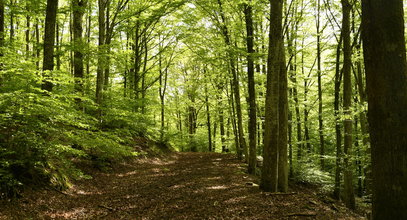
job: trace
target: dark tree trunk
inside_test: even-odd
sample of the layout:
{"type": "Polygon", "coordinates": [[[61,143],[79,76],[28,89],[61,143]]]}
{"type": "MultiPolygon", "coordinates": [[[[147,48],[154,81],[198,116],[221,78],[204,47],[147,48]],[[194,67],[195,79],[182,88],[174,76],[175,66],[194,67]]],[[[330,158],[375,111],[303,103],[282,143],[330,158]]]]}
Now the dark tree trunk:
{"type": "Polygon", "coordinates": [[[5,10],[5,0],[0,0],[0,57],[4,56],[4,52],[5,38],[5,22],[4,17],[5,13],[4,8],[5,10]]]}
{"type": "Polygon", "coordinates": [[[212,142],[211,123],[211,116],[210,111],[209,98],[207,85],[206,84],[205,91],[205,100],[206,110],[207,122],[208,140],[208,151],[211,152],[212,152],[212,142]]]}
{"type": "Polygon", "coordinates": [[[38,71],[40,68],[40,52],[41,54],[40,45],[40,38],[39,21],[37,17],[36,21],[35,28],[36,46],[35,44],[36,50],[35,49],[36,53],[36,67],[38,71]]]}
{"type": "Polygon", "coordinates": [[[344,55],[343,73],[344,79],[343,86],[344,84],[343,92],[344,100],[343,102],[345,118],[344,121],[344,202],[347,207],[351,209],[355,209],[355,203],[353,183],[353,177],[351,157],[352,155],[352,144],[353,146],[352,137],[352,111],[351,107],[352,93],[351,70],[351,54],[350,31],[350,13],[352,6],[348,0],[342,0],[343,17],[342,24],[343,47],[344,55]]]}
{"type": "Polygon", "coordinates": [[[248,54],[247,59],[248,65],[247,69],[248,75],[248,84],[249,106],[249,124],[248,128],[249,134],[249,148],[248,173],[254,174],[256,169],[256,160],[257,156],[256,151],[256,129],[257,129],[256,125],[257,121],[256,108],[256,93],[255,89],[254,68],[254,62],[253,58],[254,50],[254,39],[252,13],[252,6],[246,3],[244,11],[246,24],[247,37],[246,39],[247,45],[247,50],[248,54]]]}
{"type": "Polygon", "coordinates": [[[373,189],[373,219],[407,219],[407,126],[407,71],[404,26],[403,1],[391,0],[362,0],[363,37],[368,103],[369,107],[368,116],[371,142],[373,189]]]}
{"type": "Polygon", "coordinates": [[[82,29],[83,23],[83,16],[85,12],[86,6],[86,0],[73,0],[72,4],[73,12],[73,33],[74,55],[74,67],[75,87],[76,91],[81,92],[83,91],[84,66],[83,63],[83,48],[84,44],[82,36],[83,28],[82,29]]]}
{"type": "MultiPolygon", "coordinates": [[[[56,20],[58,4],[58,0],[47,0],[47,1],[45,24],[44,44],[43,65],[44,77],[50,77],[50,73],[46,71],[52,71],[54,67],[54,46],[55,40],[56,20]]],[[[42,89],[47,90],[48,92],[52,91],[53,84],[49,80],[45,79],[42,84],[42,89]]]]}
{"type": "MultiPolygon", "coordinates": [[[[96,103],[100,105],[102,104],[102,97],[104,81],[104,60],[105,52],[104,48],[105,38],[105,8],[107,4],[107,0],[98,0],[98,27],[99,25],[98,54],[97,76],[96,83],[96,103]]],[[[99,115],[100,117],[101,113],[99,110],[99,115]]]]}
{"type": "MultiPolygon", "coordinates": [[[[10,10],[10,16],[9,14],[10,22],[10,31],[9,40],[11,44],[13,43],[14,39],[14,34],[15,36],[14,30],[15,26],[14,28],[14,2],[15,4],[14,0],[10,0],[9,8],[10,10]]],[[[46,13],[48,14],[48,5],[47,7],[47,9],[46,13]]],[[[48,0],[47,3],[47,6],[48,4],[49,2],[50,4],[50,1],[48,0]]]]}
{"type": "Polygon", "coordinates": [[[340,186],[341,180],[341,176],[342,168],[341,170],[342,163],[341,165],[342,157],[342,137],[341,130],[340,107],[340,92],[342,73],[341,75],[340,64],[341,49],[342,41],[342,33],[340,39],[337,46],[336,53],[336,60],[335,75],[334,104],[335,127],[336,141],[336,156],[335,175],[335,179],[334,192],[333,193],[335,198],[339,200],[340,198],[341,187],[340,186]]]}
{"type": "MultiPolygon", "coordinates": [[[[26,16],[26,29],[25,33],[26,49],[26,56],[27,60],[31,55],[30,50],[30,31],[31,21],[31,17],[28,13],[26,16]]],[[[31,9],[29,3],[26,3],[26,8],[27,12],[31,12],[31,9]]]]}

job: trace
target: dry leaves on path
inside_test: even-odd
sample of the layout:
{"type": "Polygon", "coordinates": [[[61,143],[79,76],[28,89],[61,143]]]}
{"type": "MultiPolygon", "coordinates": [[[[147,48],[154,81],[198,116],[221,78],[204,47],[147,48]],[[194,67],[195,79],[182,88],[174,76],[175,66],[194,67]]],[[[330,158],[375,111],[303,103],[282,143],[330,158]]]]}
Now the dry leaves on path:
{"type": "Polygon", "coordinates": [[[163,159],[154,158],[150,159],[140,159],[120,164],[108,172],[96,172],[91,174],[94,178],[90,180],[83,180],[76,182],[75,186],[62,194],[51,190],[25,192],[24,198],[10,202],[0,201],[0,219],[134,219],[358,219],[362,218],[339,205],[325,204],[312,191],[300,186],[293,186],[288,194],[273,194],[261,192],[258,188],[258,178],[245,174],[245,169],[233,155],[212,153],[174,153],[163,159]]]}

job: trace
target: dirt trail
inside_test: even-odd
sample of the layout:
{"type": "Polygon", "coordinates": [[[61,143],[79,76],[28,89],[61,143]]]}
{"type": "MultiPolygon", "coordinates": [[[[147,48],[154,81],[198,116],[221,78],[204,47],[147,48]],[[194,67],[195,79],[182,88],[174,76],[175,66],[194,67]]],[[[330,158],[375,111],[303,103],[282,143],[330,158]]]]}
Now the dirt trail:
{"type": "Polygon", "coordinates": [[[211,153],[176,153],[164,159],[142,159],[122,164],[107,172],[97,172],[92,175],[94,179],[77,181],[74,187],[63,193],[50,190],[29,192],[25,193],[22,199],[11,202],[0,201],[0,219],[50,219],[54,218],[61,219],[359,219],[360,217],[337,204],[320,200],[314,191],[301,186],[290,187],[291,194],[279,195],[261,192],[258,188],[256,177],[245,174],[245,169],[232,155],[211,153]]]}

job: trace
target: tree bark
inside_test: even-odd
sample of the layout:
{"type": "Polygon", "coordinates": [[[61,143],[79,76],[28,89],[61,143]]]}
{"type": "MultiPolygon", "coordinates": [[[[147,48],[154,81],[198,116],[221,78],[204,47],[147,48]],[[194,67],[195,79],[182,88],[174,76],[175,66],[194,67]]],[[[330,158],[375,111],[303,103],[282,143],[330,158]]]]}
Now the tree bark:
{"type": "Polygon", "coordinates": [[[279,80],[279,106],[278,104],[279,112],[278,114],[279,118],[279,127],[278,148],[279,154],[278,159],[278,187],[279,191],[284,192],[288,192],[288,154],[287,156],[288,137],[288,83],[286,67],[285,58],[285,52],[284,47],[283,36],[281,36],[280,49],[280,55],[279,57],[280,61],[279,80]]]}
{"type": "Polygon", "coordinates": [[[77,92],[83,92],[83,88],[84,68],[83,59],[84,57],[82,52],[84,44],[82,35],[83,29],[83,16],[85,12],[86,6],[86,0],[72,0],[73,16],[73,33],[74,55],[74,66],[75,88],[77,92]]]}
{"type": "Polygon", "coordinates": [[[320,151],[320,160],[321,170],[325,170],[325,159],[324,161],[325,150],[324,135],[323,128],[324,130],[323,123],[323,107],[322,86],[322,82],[321,77],[322,79],[321,58],[321,36],[322,34],[320,24],[320,13],[321,7],[320,0],[318,0],[317,3],[317,19],[316,23],[317,35],[317,67],[318,89],[318,115],[319,129],[320,151]]]}
{"type": "MultiPolygon", "coordinates": [[[[232,73],[233,90],[234,96],[234,100],[236,105],[237,127],[239,139],[239,149],[237,152],[241,154],[242,150],[245,156],[245,161],[249,160],[248,159],[248,151],[246,143],[244,139],[243,123],[241,106],[240,95],[240,87],[239,83],[238,74],[236,68],[235,56],[231,50],[232,44],[231,42],[228,28],[226,24],[226,19],[223,10],[221,0],[218,0],[219,10],[220,8],[220,13],[222,21],[222,32],[226,46],[228,47],[228,53],[231,73],[232,73]]],[[[239,158],[243,158],[240,155],[239,158]]]]}
{"type": "MultiPolygon", "coordinates": [[[[58,0],[47,0],[47,2],[45,24],[44,44],[43,65],[44,77],[51,77],[48,71],[52,71],[54,67],[54,52],[55,34],[56,20],[58,4],[58,0]]],[[[49,80],[45,79],[42,84],[42,89],[48,91],[48,92],[52,91],[53,85],[49,80]]]]}
{"type": "Polygon", "coordinates": [[[252,14],[252,9],[251,2],[250,2],[244,6],[244,12],[245,16],[247,37],[246,36],[247,50],[248,54],[247,57],[248,67],[247,65],[248,81],[249,108],[248,110],[249,114],[249,124],[248,128],[249,134],[249,148],[248,173],[253,174],[255,173],[256,167],[257,158],[256,149],[256,134],[257,130],[256,99],[255,83],[254,74],[254,62],[253,58],[254,50],[254,36],[252,14]]]}
{"type": "Polygon", "coordinates": [[[362,0],[362,29],[366,74],[366,81],[369,111],[368,116],[371,144],[373,188],[373,201],[372,212],[373,219],[407,219],[407,126],[407,72],[404,24],[403,1],[393,0],[362,0]]]}
{"type": "Polygon", "coordinates": [[[4,18],[5,12],[4,14],[5,4],[5,0],[0,0],[0,57],[4,56],[4,52],[5,38],[5,22],[4,18]]]}
{"type": "Polygon", "coordinates": [[[281,60],[279,57],[282,46],[280,45],[282,41],[282,16],[283,0],[270,0],[270,20],[269,43],[269,47],[267,63],[268,64],[267,73],[266,98],[265,131],[265,140],[263,154],[263,164],[262,168],[260,188],[265,191],[276,192],[278,185],[278,163],[279,159],[278,156],[279,120],[279,73],[281,69],[281,60]]]}
{"type": "MultiPolygon", "coordinates": [[[[104,60],[105,52],[104,48],[105,40],[105,8],[107,4],[107,0],[98,0],[98,21],[99,31],[98,38],[99,36],[98,43],[98,62],[97,69],[96,90],[96,103],[100,106],[102,103],[102,97],[104,81],[104,60]]],[[[101,115],[101,113],[99,109],[99,118],[101,115]]]]}
{"type": "Polygon", "coordinates": [[[341,75],[340,65],[341,47],[343,38],[341,34],[337,47],[336,52],[336,61],[335,74],[334,105],[335,126],[336,142],[336,154],[335,175],[334,196],[334,198],[339,200],[340,198],[341,187],[340,186],[341,180],[341,176],[342,168],[341,170],[342,163],[341,165],[342,157],[342,136],[341,131],[340,110],[340,92],[342,73],[341,75]]]}
{"type": "Polygon", "coordinates": [[[342,6],[343,14],[342,27],[343,45],[344,57],[343,72],[344,80],[343,85],[344,83],[343,93],[344,97],[343,102],[345,118],[344,121],[344,188],[344,202],[347,207],[351,209],[355,209],[355,202],[353,184],[352,159],[351,161],[352,153],[352,144],[353,146],[352,137],[352,111],[351,107],[352,93],[351,70],[351,54],[350,31],[350,13],[352,6],[348,0],[342,0],[342,6]]]}

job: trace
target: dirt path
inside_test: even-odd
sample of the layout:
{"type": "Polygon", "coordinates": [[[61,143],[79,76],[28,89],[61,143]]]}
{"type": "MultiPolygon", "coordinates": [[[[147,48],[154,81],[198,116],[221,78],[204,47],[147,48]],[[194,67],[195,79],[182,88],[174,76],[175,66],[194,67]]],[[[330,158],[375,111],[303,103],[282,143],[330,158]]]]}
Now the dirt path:
{"type": "Polygon", "coordinates": [[[95,172],[93,180],[82,180],[64,194],[55,191],[27,192],[22,199],[12,202],[0,201],[0,219],[50,219],[54,218],[63,219],[188,219],[356,219],[359,217],[339,205],[322,201],[313,191],[301,186],[295,186],[290,189],[293,194],[277,195],[261,192],[256,184],[258,179],[245,173],[245,168],[231,155],[208,153],[176,153],[165,159],[143,159],[120,165],[108,172],[95,172]]]}

